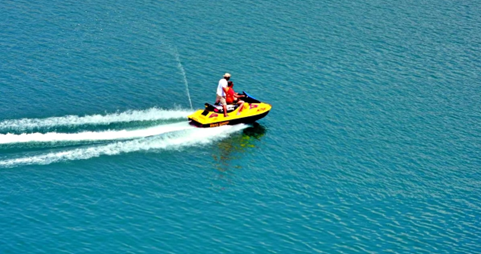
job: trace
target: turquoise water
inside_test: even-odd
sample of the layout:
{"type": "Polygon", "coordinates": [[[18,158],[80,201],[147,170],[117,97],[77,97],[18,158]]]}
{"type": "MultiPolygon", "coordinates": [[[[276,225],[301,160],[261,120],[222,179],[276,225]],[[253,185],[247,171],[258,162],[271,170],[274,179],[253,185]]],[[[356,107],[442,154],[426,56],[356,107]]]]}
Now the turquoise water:
{"type": "Polygon", "coordinates": [[[479,253],[481,246],[481,59],[481,12],[477,1],[277,1],[210,2],[192,1],[6,1],[0,2],[0,253],[327,253],[384,252],[407,253],[479,253]],[[205,130],[189,128],[185,116],[214,99],[216,86],[223,73],[230,72],[237,91],[245,90],[274,107],[271,113],[254,126],[239,125],[205,130]]]}

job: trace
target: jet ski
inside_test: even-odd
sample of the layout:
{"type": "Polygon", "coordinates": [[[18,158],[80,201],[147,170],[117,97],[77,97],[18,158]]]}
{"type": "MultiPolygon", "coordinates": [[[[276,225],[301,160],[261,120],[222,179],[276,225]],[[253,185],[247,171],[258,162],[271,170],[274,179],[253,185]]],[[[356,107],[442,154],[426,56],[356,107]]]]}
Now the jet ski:
{"type": "Polygon", "coordinates": [[[224,110],[222,105],[220,105],[205,103],[205,109],[196,111],[196,112],[188,116],[190,124],[199,127],[204,128],[217,127],[225,125],[233,125],[241,123],[252,123],[264,117],[268,114],[272,107],[271,105],[260,101],[256,99],[244,91],[240,94],[246,96],[239,98],[245,102],[243,108],[242,112],[238,115],[240,109],[240,105],[227,104],[227,112],[228,116],[224,118],[224,110]]]}

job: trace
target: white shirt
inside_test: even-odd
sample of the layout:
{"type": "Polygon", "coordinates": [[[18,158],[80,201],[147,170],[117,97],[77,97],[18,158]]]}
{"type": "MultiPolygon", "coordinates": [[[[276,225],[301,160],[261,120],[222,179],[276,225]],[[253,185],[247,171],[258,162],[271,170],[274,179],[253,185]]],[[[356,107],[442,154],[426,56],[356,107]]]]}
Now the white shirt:
{"type": "Polygon", "coordinates": [[[224,97],[226,96],[224,91],[223,88],[228,86],[228,83],[226,79],[224,78],[223,78],[220,80],[219,81],[217,89],[217,95],[224,97]]]}

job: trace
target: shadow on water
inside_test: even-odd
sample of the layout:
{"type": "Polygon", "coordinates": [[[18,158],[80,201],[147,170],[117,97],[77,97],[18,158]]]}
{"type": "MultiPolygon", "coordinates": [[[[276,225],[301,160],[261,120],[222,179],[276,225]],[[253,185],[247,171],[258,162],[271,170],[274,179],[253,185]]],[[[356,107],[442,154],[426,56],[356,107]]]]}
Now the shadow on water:
{"type": "Polygon", "coordinates": [[[212,164],[212,168],[216,169],[217,173],[216,173],[212,183],[212,187],[214,190],[223,191],[230,186],[235,185],[235,175],[242,167],[245,162],[241,160],[248,154],[254,153],[260,142],[262,142],[262,137],[266,134],[267,130],[265,127],[255,122],[252,126],[245,129],[237,135],[234,135],[221,141],[214,147],[212,155],[213,159],[212,164]]]}
{"type": "Polygon", "coordinates": [[[266,134],[267,130],[265,127],[255,122],[252,126],[245,129],[240,133],[223,140],[217,144],[217,146],[212,155],[214,159],[213,164],[213,168],[217,169],[222,175],[229,173],[230,170],[234,169],[238,169],[242,168],[242,162],[235,162],[248,154],[254,152],[256,148],[262,137],[266,134]]]}

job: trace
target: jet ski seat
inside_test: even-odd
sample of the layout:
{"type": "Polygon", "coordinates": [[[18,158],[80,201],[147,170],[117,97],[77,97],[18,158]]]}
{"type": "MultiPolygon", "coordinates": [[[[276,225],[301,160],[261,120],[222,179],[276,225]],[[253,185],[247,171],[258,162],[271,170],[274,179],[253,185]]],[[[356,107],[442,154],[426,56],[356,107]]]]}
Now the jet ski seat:
{"type": "MultiPolygon", "coordinates": [[[[223,107],[222,105],[214,104],[214,105],[207,103],[205,103],[205,110],[210,111],[212,111],[218,113],[222,113],[224,112],[223,107]]],[[[228,104],[227,107],[227,113],[231,112],[235,110],[240,106],[236,104],[228,104]]]]}

